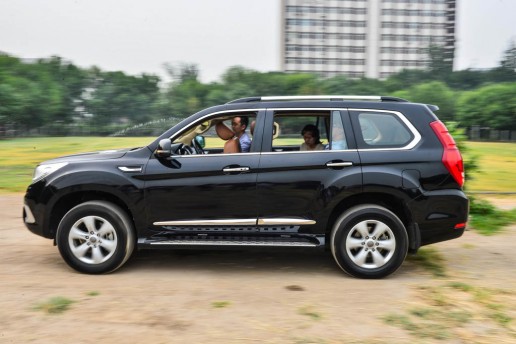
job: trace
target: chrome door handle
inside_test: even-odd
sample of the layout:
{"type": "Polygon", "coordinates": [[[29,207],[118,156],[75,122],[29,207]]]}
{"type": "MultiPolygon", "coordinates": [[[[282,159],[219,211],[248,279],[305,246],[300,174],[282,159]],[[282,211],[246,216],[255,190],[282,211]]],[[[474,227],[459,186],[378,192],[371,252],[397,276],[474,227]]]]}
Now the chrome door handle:
{"type": "Polygon", "coordinates": [[[329,162],[325,164],[327,165],[325,166],[330,167],[346,167],[351,166],[354,164],[351,162],[329,162]]]}
{"type": "Polygon", "coordinates": [[[118,169],[124,172],[142,172],[142,167],[140,166],[119,166],[118,169]]]}
{"type": "Polygon", "coordinates": [[[236,172],[247,172],[251,169],[248,167],[232,167],[230,168],[225,168],[224,167],[223,172],[227,173],[236,172]]]}

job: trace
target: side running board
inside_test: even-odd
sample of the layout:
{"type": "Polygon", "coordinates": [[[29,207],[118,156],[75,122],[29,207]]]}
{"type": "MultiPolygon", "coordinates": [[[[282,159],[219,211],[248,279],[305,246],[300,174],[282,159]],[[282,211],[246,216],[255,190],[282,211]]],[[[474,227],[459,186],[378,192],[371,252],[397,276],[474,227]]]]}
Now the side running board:
{"type": "Polygon", "coordinates": [[[239,237],[223,236],[200,235],[196,236],[178,236],[163,238],[154,238],[140,239],[137,245],[141,248],[172,247],[205,246],[225,246],[272,247],[316,247],[321,245],[318,239],[312,238],[314,239],[284,236],[286,237],[239,237]]]}

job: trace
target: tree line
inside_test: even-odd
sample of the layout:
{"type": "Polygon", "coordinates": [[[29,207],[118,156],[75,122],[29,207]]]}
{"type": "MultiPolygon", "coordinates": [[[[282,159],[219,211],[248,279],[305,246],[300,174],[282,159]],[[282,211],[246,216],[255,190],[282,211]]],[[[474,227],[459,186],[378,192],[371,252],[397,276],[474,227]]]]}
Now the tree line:
{"type": "Polygon", "coordinates": [[[60,57],[52,57],[28,62],[6,54],[0,54],[0,130],[5,131],[11,128],[29,133],[40,128],[55,127],[58,133],[66,135],[74,128],[88,127],[87,134],[107,134],[126,127],[173,116],[181,118],[207,107],[243,97],[267,95],[314,95],[321,94],[350,95],[387,95],[401,97],[411,101],[438,105],[440,109],[437,113],[442,120],[459,122],[462,127],[477,125],[500,129],[516,130],[516,48],[513,43],[505,53],[498,67],[487,70],[471,70],[452,71],[450,66],[443,63],[438,51],[434,53],[427,70],[404,70],[384,80],[370,79],[350,79],[344,76],[322,78],[314,74],[271,72],[260,72],[239,66],[228,68],[218,82],[204,83],[200,81],[198,67],[190,63],[176,66],[167,65],[166,69],[172,81],[166,82],[156,75],[144,74],[134,76],[118,71],[103,71],[97,67],[81,68],[60,57]]]}

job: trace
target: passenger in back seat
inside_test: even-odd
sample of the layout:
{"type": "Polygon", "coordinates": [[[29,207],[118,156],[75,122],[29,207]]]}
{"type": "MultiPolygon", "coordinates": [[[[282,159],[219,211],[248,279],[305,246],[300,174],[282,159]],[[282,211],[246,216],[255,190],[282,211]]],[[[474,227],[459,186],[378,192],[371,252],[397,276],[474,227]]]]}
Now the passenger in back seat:
{"type": "Polygon", "coordinates": [[[301,133],[305,142],[300,146],[300,151],[324,150],[325,148],[320,140],[320,136],[319,131],[316,126],[312,124],[307,124],[303,129],[301,133]]]}

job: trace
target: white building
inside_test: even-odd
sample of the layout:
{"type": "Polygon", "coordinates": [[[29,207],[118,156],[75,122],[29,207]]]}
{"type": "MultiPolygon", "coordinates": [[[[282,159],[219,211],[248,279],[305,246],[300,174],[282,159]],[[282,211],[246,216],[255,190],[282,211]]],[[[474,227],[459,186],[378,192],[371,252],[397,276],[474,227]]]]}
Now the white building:
{"type": "Polygon", "coordinates": [[[354,78],[366,77],[383,79],[403,69],[415,68],[424,69],[428,64],[428,46],[437,45],[444,47],[446,52],[446,61],[453,65],[455,45],[455,18],[456,0],[282,0],[281,11],[281,69],[286,72],[313,72],[328,77],[339,75],[344,75],[354,78]]]}

